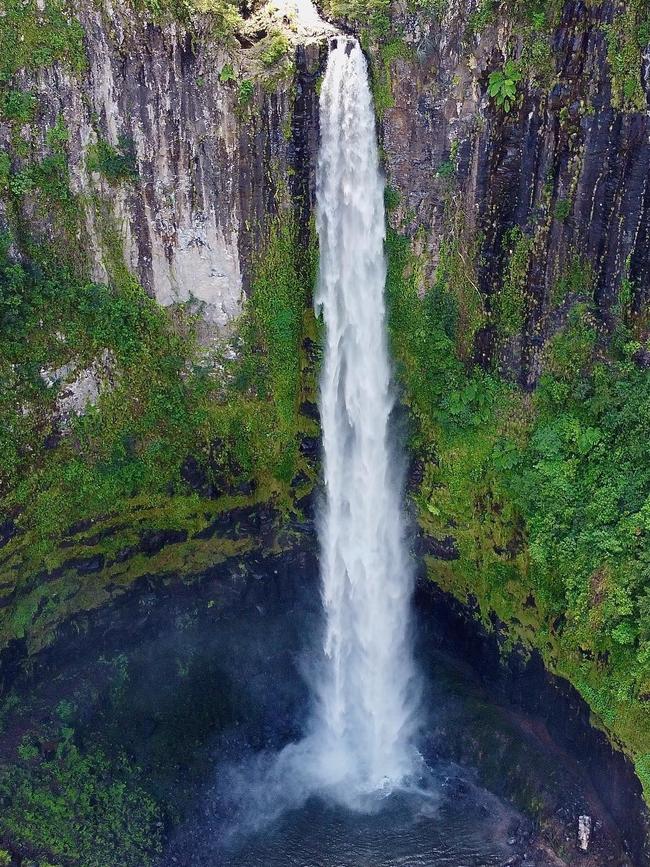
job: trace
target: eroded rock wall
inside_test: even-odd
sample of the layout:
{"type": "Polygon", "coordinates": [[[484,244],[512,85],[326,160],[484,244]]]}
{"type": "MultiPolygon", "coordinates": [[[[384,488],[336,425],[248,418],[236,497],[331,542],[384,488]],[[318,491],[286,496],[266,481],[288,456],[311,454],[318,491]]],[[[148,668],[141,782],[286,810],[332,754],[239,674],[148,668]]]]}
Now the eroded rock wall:
{"type": "MultiPolygon", "coordinates": [[[[307,40],[294,62],[290,57],[264,79],[257,60],[210,34],[210,19],[195,21],[192,30],[177,20],[161,26],[141,21],[125,0],[116,0],[99,8],[92,3],[79,10],[88,61],[87,69],[79,75],[58,64],[17,75],[14,85],[38,97],[39,131],[24,127],[32,161],[48,154],[46,134],[61,117],[66,127],[71,188],[84,210],[85,231],[78,240],[88,254],[93,279],[104,283],[108,280],[107,250],[117,237],[127,263],[150,295],[164,305],[191,301],[209,324],[224,326],[239,314],[250,279],[253,260],[279,207],[292,207],[292,179],[299,177],[308,196],[312,186],[317,97],[312,86],[321,63],[318,39],[307,40]],[[133,165],[134,179],[108,179],[89,164],[89,154],[99,141],[105,141],[133,165]],[[300,125],[293,121],[295,97],[301,97],[300,125]]],[[[21,207],[36,235],[47,233],[47,220],[31,209],[28,196],[21,207]]],[[[0,123],[0,145],[10,143],[11,129],[0,123]]]]}
{"type": "MultiPolygon", "coordinates": [[[[473,266],[487,317],[475,340],[474,357],[488,367],[496,354],[500,366],[526,387],[533,387],[540,374],[543,342],[565,321],[568,310],[576,300],[593,300],[596,315],[607,330],[612,328],[623,277],[633,285],[635,312],[647,305],[650,262],[650,117],[647,110],[623,111],[612,105],[612,70],[608,61],[607,29],[623,7],[611,0],[596,4],[568,0],[550,36],[551,68],[544,83],[524,76],[518,87],[521,97],[507,115],[488,94],[489,74],[510,59],[521,58],[531,34],[520,34],[516,20],[498,17],[475,34],[468,25],[481,6],[474,0],[453,0],[442,17],[404,12],[397,18],[412,56],[392,63],[392,106],[386,110],[381,125],[389,182],[402,196],[392,222],[413,236],[425,229],[428,278],[432,278],[439,259],[440,246],[450,229],[450,211],[462,220],[461,242],[473,266]],[[512,253],[508,233],[517,226],[532,243],[525,274],[527,293],[522,329],[505,341],[497,340],[493,311],[512,253]],[[575,261],[589,270],[589,287],[558,299],[556,288],[575,261]]],[[[647,48],[640,58],[642,88],[650,106],[650,55],[647,48]]]]}

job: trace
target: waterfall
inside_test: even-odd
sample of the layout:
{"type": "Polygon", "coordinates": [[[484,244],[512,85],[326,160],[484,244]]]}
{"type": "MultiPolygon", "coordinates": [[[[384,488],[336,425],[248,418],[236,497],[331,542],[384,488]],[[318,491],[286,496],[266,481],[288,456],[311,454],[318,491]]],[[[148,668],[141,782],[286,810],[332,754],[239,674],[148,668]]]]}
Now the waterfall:
{"type": "Polygon", "coordinates": [[[343,37],[332,44],[320,96],[321,141],[317,173],[317,226],[320,248],[320,268],[316,304],[323,316],[326,332],[320,397],[326,501],[319,527],[323,602],[325,612],[324,661],[315,686],[316,708],[312,740],[317,774],[325,784],[339,786],[349,793],[389,789],[403,781],[413,769],[413,731],[415,723],[414,670],[409,623],[413,576],[404,542],[401,481],[390,436],[390,418],[393,402],[385,322],[384,185],[379,163],[373,107],[365,58],[357,42],[343,37]]]}
{"type": "Polygon", "coordinates": [[[317,174],[317,227],[320,245],[320,268],[316,302],[325,322],[325,347],[320,400],[324,458],[325,501],[319,525],[320,556],[325,624],[323,646],[311,678],[314,706],[304,737],[273,754],[262,753],[233,768],[221,770],[226,800],[238,806],[236,831],[259,830],[288,810],[303,806],[312,795],[321,795],[357,810],[373,810],[386,794],[401,788],[420,792],[426,772],[414,745],[419,697],[411,643],[410,614],[413,574],[405,546],[400,464],[390,439],[390,422],[393,400],[385,323],[384,186],[379,164],[374,115],[365,58],[357,42],[341,36],[332,43],[320,97],[321,141],[317,174]]]}

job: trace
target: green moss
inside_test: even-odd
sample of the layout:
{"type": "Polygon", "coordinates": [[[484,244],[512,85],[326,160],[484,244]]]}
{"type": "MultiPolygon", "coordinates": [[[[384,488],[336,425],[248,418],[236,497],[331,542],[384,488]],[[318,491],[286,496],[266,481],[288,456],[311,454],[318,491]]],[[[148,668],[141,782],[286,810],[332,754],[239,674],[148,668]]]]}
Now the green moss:
{"type": "Polygon", "coordinates": [[[74,14],[74,7],[65,0],[46,0],[44,12],[38,12],[36,0],[5,0],[4,13],[0,18],[0,82],[7,81],[20,69],[35,69],[61,62],[79,74],[84,70],[87,62],[83,41],[83,29],[74,14]]]}
{"type": "Polygon", "coordinates": [[[296,428],[301,383],[300,368],[303,311],[308,297],[307,279],[296,244],[295,226],[284,218],[272,228],[266,250],[256,264],[251,295],[245,314],[241,332],[244,348],[242,360],[236,371],[236,381],[239,388],[255,398],[270,402],[272,413],[265,428],[256,432],[258,459],[263,461],[282,481],[289,482],[295,473],[298,459],[296,428]]]}
{"type": "Polygon", "coordinates": [[[458,211],[453,216],[440,246],[439,261],[435,279],[439,288],[449,299],[448,304],[452,304],[456,313],[455,333],[457,354],[460,359],[467,360],[472,356],[476,332],[485,324],[486,314],[483,299],[478,287],[477,265],[479,257],[480,237],[474,237],[467,232],[462,214],[458,211]]]}
{"type": "Polygon", "coordinates": [[[578,305],[571,310],[567,326],[561,331],[552,337],[545,349],[545,368],[558,379],[569,380],[587,372],[591,366],[597,339],[597,332],[593,320],[584,305],[578,305]]]}
{"type": "Polygon", "coordinates": [[[457,166],[459,142],[458,139],[454,139],[451,146],[448,158],[443,161],[438,167],[436,174],[439,177],[445,179],[450,179],[456,176],[457,166]]]}
{"type": "Polygon", "coordinates": [[[97,142],[89,146],[86,157],[86,165],[89,172],[97,172],[101,174],[112,184],[116,184],[122,181],[134,181],[138,176],[135,158],[133,141],[124,136],[119,136],[117,147],[113,147],[110,143],[103,138],[99,138],[97,142]]]}
{"type": "Polygon", "coordinates": [[[35,95],[31,93],[18,90],[8,90],[0,97],[0,114],[11,123],[22,124],[30,123],[33,119],[38,106],[38,101],[35,95]]]}
{"type": "MultiPolygon", "coordinates": [[[[549,669],[567,678],[579,690],[609,734],[633,757],[648,795],[650,656],[650,607],[647,602],[647,513],[650,500],[650,471],[642,453],[650,404],[650,379],[611,347],[606,364],[599,360],[598,332],[587,307],[577,307],[546,348],[544,377],[532,399],[513,386],[464,365],[457,353],[458,304],[447,279],[421,289],[421,267],[406,239],[389,232],[387,248],[389,259],[388,296],[391,338],[399,375],[413,416],[413,444],[424,463],[424,477],[416,498],[421,526],[434,537],[454,536],[460,557],[450,562],[427,560],[431,578],[462,600],[476,599],[486,626],[493,629],[493,613],[505,624],[509,645],[517,641],[539,651],[549,669]]],[[[506,280],[517,289],[516,311],[521,310],[529,240],[518,231],[506,269],[506,280]]],[[[575,262],[566,279],[579,289],[590,280],[587,272],[575,262]]],[[[511,330],[521,327],[522,317],[501,314],[511,330]]]]}
{"type": "Polygon", "coordinates": [[[260,58],[265,65],[272,66],[288,54],[290,47],[289,41],[285,34],[281,32],[271,33],[266,44],[261,53],[260,58]]]}
{"type": "Polygon", "coordinates": [[[467,25],[466,34],[466,38],[470,39],[478,35],[488,26],[494,23],[496,19],[497,9],[497,4],[496,0],[480,0],[480,2],[475,10],[470,14],[467,25]]]}
{"type": "Polygon", "coordinates": [[[560,198],[555,205],[554,214],[556,220],[563,222],[568,218],[572,209],[572,201],[568,198],[560,198]]]}
{"type": "Polygon", "coordinates": [[[239,84],[237,96],[237,103],[239,108],[242,109],[246,108],[251,102],[255,91],[255,87],[252,81],[244,78],[239,84]]]}
{"type": "Polygon", "coordinates": [[[647,101],[642,80],[642,52],[650,40],[650,19],[644,0],[631,0],[626,9],[617,15],[611,24],[605,26],[607,45],[607,55],[611,73],[612,105],[619,110],[630,112],[644,112],[647,108],[647,101]]]}
{"type": "Polygon", "coordinates": [[[330,16],[336,18],[344,18],[351,22],[359,24],[368,29],[373,38],[387,37],[391,30],[390,7],[390,0],[326,0],[324,11],[330,16]]]}
{"type": "Polygon", "coordinates": [[[392,85],[392,64],[399,58],[407,59],[411,57],[411,51],[401,38],[394,37],[381,44],[374,56],[371,68],[371,83],[375,110],[377,117],[381,119],[387,110],[393,106],[392,85]]]}
{"type": "Polygon", "coordinates": [[[554,306],[558,306],[562,304],[570,297],[579,299],[583,301],[591,297],[594,276],[591,265],[580,256],[576,255],[570,255],[567,262],[558,278],[554,283],[551,294],[551,301],[554,306]]]}
{"type": "Polygon", "coordinates": [[[11,238],[4,235],[0,249],[0,354],[2,370],[0,393],[0,497],[3,513],[14,517],[19,533],[3,551],[0,567],[5,604],[0,629],[2,644],[17,636],[25,637],[32,652],[50,641],[61,618],[104,604],[111,594],[120,593],[144,574],[195,575],[210,564],[246,550],[248,543],[195,539],[219,510],[275,497],[283,508],[293,507],[291,482],[300,469],[307,481],[312,475],[298,449],[299,438],[309,425],[298,414],[304,377],[301,345],[305,309],[312,279],[312,249],[299,251],[293,222],[279,218],[256,260],[252,288],[236,337],[208,354],[196,344],[194,318],[182,308],[164,310],[148,297],[123,262],[120,236],[101,200],[95,201],[95,217],[110,281],[108,285],[94,284],[24,234],[12,239],[25,255],[20,264],[9,255],[11,238]],[[61,385],[45,385],[40,369],[62,369],[62,383],[102,358],[108,361],[96,405],[68,420],[61,437],[55,417],[55,402],[61,385]],[[187,540],[166,547],[158,554],[116,558],[121,550],[138,547],[143,530],[185,529],[187,540]],[[221,491],[219,502],[203,502],[190,491],[183,469],[190,456],[203,487],[221,491]],[[70,526],[91,519],[91,535],[110,530],[110,515],[128,516],[93,544],[68,537],[70,526]],[[83,578],[69,562],[94,556],[105,558],[101,577],[83,578]],[[47,574],[48,580],[30,584],[30,576],[47,574]],[[242,487],[250,493],[238,497],[231,494],[242,487]]]}
{"type": "Polygon", "coordinates": [[[527,278],[534,240],[519,227],[515,226],[505,234],[503,244],[508,257],[503,279],[494,303],[493,312],[495,324],[501,336],[509,337],[520,332],[524,323],[527,299],[527,278]]]}
{"type": "Polygon", "coordinates": [[[177,20],[190,27],[197,15],[206,17],[211,26],[212,32],[217,38],[226,38],[236,31],[242,22],[237,2],[233,0],[130,0],[132,7],[146,18],[158,23],[163,23],[170,20],[177,20]]]}

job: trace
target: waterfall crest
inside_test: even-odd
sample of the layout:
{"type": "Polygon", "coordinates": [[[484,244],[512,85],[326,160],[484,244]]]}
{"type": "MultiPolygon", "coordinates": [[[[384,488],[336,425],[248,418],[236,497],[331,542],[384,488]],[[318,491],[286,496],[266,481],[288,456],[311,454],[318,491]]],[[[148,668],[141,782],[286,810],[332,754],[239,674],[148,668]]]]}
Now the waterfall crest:
{"type": "Polygon", "coordinates": [[[326,332],[320,403],[322,425],[326,503],[319,527],[323,602],[326,618],[323,666],[317,682],[314,740],[318,773],[325,784],[344,784],[353,791],[373,791],[398,785],[413,769],[412,735],[415,723],[414,670],[409,623],[413,577],[404,542],[401,480],[391,447],[389,422],[393,404],[385,322],[384,288],[386,279],[384,189],[377,148],[374,114],[365,58],[357,42],[343,37],[331,50],[320,96],[321,141],[317,174],[317,226],[320,248],[320,268],[316,304],[323,316],[326,332]]]}

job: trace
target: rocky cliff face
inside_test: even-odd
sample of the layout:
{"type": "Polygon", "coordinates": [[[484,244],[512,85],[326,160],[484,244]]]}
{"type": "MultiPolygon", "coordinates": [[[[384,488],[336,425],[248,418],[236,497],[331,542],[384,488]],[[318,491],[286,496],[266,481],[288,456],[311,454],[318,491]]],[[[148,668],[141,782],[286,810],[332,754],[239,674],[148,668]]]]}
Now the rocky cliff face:
{"type": "Polygon", "coordinates": [[[311,485],[308,457],[298,454],[298,426],[317,426],[298,415],[310,360],[302,355],[311,213],[318,131],[317,88],[329,27],[311,8],[282,3],[260,8],[228,39],[216,31],[213,14],[155,18],[129,0],[92,4],[70,15],[64,2],[17,4],[0,24],[0,35],[26,36],[32,50],[0,86],[0,239],[11,239],[0,260],[0,411],[4,440],[0,487],[5,518],[1,540],[0,645],[46,629],[45,645],[52,639],[64,610],[55,601],[46,627],[36,598],[61,598],[54,586],[61,577],[73,609],[103,605],[112,565],[129,572],[124,588],[136,579],[139,545],[126,540],[140,519],[126,520],[116,534],[102,524],[133,506],[159,541],[146,558],[183,541],[211,547],[208,526],[223,507],[246,506],[274,497],[300,498],[311,485]],[[99,508],[87,500],[102,484],[96,475],[82,495],[78,478],[70,488],[68,470],[79,463],[111,478],[109,496],[99,508]],[[26,560],[44,538],[54,542],[54,561],[38,549],[36,581],[26,560]],[[244,324],[242,314],[256,272],[263,287],[244,324]],[[71,20],[76,23],[78,60],[71,64],[65,44],[71,20]],[[92,527],[90,548],[70,554],[79,535],[92,527]],[[80,427],[97,422],[103,430],[87,439],[80,427]],[[53,40],[46,53],[39,44],[38,27],[53,40]],[[77,575],[91,573],[102,577],[81,588],[77,575]],[[39,488],[16,498],[21,481],[39,488]],[[275,451],[284,468],[271,467],[268,450],[275,451]],[[166,478],[159,455],[171,458],[171,472],[166,478]],[[180,518],[177,505],[193,526],[178,528],[180,518]],[[49,524],[53,515],[67,541],[49,524]]]}
{"type": "MultiPolygon", "coordinates": [[[[147,292],[164,306],[189,302],[208,324],[222,327],[238,316],[251,278],[253,258],[261,252],[271,223],[280,208],[291,209],[308,187],[316,151],[316,103],[313,86],[320,67],[320,47],[328,25],[295,26],[292,37],[301,49],[267,68],[251,48],[234,50],[212,34],[209,16],[199,16],[190,24],[174,20],[155,26],[137,16],[128,0],[116,0],[79,9],[78,18],[84,32],[87,66],[81,75],[60,64],[18,74],[12,85],[38,99],[38,130],[25,126],[20,134],[29,145],[30,162],[48,155],[47,132],[61,119],[66,128],[70,186],[84,210],[83,231],[78,240],[87,250],[92,278],[102,283],[110,280],[109,247],[115,244],[147,292]],[[116,166],[103,172],[112,157],[116,166]]],[[[21,207],[37,237],[49,227],[27,199],[21,207]]],[[[11,151],[12,129],[0,123],[0,145],[11,151]]]]}
{"type": "Polygon", "coordinates": [[[627,72],[637,76],[637,104],[622,112],[612,65],[608,57],[608,30],[627,5],[608,1],[594,4],[573,0],[566,2],[543,40],[507,14],[494,14],[477,33],[471,18],[489,5],[463,0],[448,4],[443,15],[403,13],[396,18],[409,52],[392,63],[392,104],[384,113],[382,130],[389,181],[402,196],[392,221],[412,236],[424,230],[429,279],[438,263],[441,243],[455,230],[468,260],[482,308],[473,348],[474,357],[488,368],[494,360],[525,387],[532,388],[541,374],[543,343],[565,323],[569,308],[578,301],[593,301],[596,316],[611,331],[620,312],[617,308],[623,280],[633,287],[629,302],[636,315],[648,306],[650,207],[648,166],[650,162],[650,46],[632,58],[627,72]],[[542,68],[529,67],[518,87],[518,100],[508,114],[488,94],[489,74],[511,60],[524,62],[537,43],[547,51],[542,68]],[[521,252],[517,277],[527,290],[514,324],[500,335],[499,296],[503,294],[518,241],[521,252]],[[567,286],[567,277],[579,264],[586,277],[567,286]]]}
{"type": "Polygon", "coordinates": [[[603,723],[633,757],[647,794],[649,789],[648,688],[645,539],[639,517],[650,492],[644,459],[633,444],[646,436],[650,171],[650,22],[645,4],[564,2],[436,3],[426,11],[393,7],[391,35],[380,37],[370,50],[389,187],[388,288],[393,344],[406,400],[413,410],[416,465],[411,482],[425,535],[429,577],[461,599],[470,601],[491,629],[500,622],[511,635],[540,651],[547,666],[576,685],[603,723]],[[634,542],[625,543],[622,525],[631,522],[634,542]]]}

